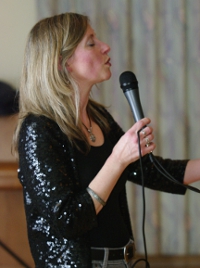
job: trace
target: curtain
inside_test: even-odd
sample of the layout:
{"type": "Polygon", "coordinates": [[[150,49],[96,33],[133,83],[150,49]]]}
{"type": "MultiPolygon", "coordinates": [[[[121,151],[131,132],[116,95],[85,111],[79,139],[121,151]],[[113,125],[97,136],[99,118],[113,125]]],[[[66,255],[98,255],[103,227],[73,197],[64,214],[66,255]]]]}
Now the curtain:
{"type": "MultiPolygon", "coordinates": [[[[134,123],[130,108],[119,85],[119,76],[124,71],[129,70],[135,73],[139,83],[141,101],[145,115],[151,118],[157,146],[154,154],[173,159],[198,158],[200,154],[199,136],[200,132],[200,109],[199,105],[200,93],[200,0],[108,0],[104,1],[94,0],[37,0],[38,20],[45,17],[60,13],[71,12],[84,13],[90,17],[91,23],[97,34],[98,38],[109,44],[111,48],[112,76],[110,80],[103,83],[93,90],[93,97],[107,106],[111,113],[125,131],[134,123]]],[[[180,196],[157,192],[147,189],[145,190],[146,206],[145,233],[146,233],[147,250],[149,254],[200,254],[200,227],[199,223],[200,217],[199,194],[188,190],[185,196],[180,196]]],[[[133,230],[136,242],[137,252],[144,254],[142,232],[142,223],[143,203],[141,187],[129,184],[127,188],[128,192],[130,212],[133,230]]],[[[200,188],[200,183],[196,183],[192,186],[200,188]]]]}

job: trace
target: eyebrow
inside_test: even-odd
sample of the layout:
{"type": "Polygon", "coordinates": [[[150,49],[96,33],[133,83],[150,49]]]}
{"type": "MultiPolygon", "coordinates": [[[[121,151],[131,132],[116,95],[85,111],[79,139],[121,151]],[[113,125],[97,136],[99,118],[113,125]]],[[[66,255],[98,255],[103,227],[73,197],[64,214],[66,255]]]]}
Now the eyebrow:
{"type": "Polygon", "coordinates": [[[93,34],[90,34],[87,38],[87,39],[92,38],[94,38],[96,35],[92,33],[93,34]]]}
{"type": "Polygon", "coordinates": [[[90,34],[87,36],[86,36],[85,40],[86,44],[89,40],[94,38],[96,36],[92,33],[90,34]]]}
{"type": "Polygon", "coordinates": [[[89,33],[88,37],[86,34],[85,38],[86,42],[91,38],[95,38],[96,36],[96,34],[93,30],[93,32],[89,33]]]}

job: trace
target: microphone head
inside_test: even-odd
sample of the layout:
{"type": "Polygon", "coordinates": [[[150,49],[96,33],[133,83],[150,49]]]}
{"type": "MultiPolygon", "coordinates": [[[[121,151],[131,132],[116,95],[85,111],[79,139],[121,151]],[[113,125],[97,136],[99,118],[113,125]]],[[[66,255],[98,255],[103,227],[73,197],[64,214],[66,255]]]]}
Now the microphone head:
{"type": "Polygon", "coordinates": [[[120,86],[122,88],[123,92],[127,91],[128,90],[138,88],[138,82],[134,73],[130,71],[126,71],[122,73],[119,78],[120,86]]]}

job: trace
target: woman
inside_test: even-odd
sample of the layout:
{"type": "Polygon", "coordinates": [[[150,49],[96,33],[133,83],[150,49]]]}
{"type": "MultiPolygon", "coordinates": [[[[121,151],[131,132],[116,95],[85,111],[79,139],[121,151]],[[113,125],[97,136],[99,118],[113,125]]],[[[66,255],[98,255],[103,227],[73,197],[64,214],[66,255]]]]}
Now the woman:
{"type": "MultiPolygon", "coordinates": [[[[139,163],[138,142],[137,132],[143,129],[140,133],[140,146],[145,166],[144,175],[146,187],[172,193],[185,194],[184,188],[168,181],[160,176],[152,166],[146,155],[155,149],[153,141],[153,131],[149,124],[151,119],[145,118],[135,123],[125,134],[104,107],[90,98],[90,92],[93,85],[109,79],[111,75],[110,69],[111,65],[109,55],[110,47],[106,44],[97,39],[87,17],[79,14],[67,13],[42,20],[36,24],[30,32],[26,46],[20,91],[20,120],[15,135],[15,146],[19,154],[19,178],[23,186],[29,240],[32,254],[37,268],[52,267],[111,267],[132,267],[134,252],[133,237],[131,229],[126,199],[125,182],[129,180],[141,184],[141,176],[139,163]],[[124,250],[128,252],[124,258],[124,250]]],[[[164,160],[157,157],[164,167],[181,182],[188,184],[199,179],[198,161],[180,161],[164,160]]]]}

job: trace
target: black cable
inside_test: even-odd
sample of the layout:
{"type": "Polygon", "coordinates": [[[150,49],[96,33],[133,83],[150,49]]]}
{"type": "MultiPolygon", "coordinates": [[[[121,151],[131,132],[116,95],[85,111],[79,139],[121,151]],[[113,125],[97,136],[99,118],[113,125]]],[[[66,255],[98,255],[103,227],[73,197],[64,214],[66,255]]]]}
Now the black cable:
{"type": "Polygon", "coordinates": [[[157,170],[164,176],[171,181],[179,185],[195,192],[200,193],[200,190],[198,188],[188,185],[186,185],[182,183],[177,180],[164,169],[164,167],[163,167],[152,153],[151,154],[150,152],[149,157],[151,161],[154,165],[157,170]]]}
{"type": "Polygon", "coordinates": [[[6,251],[15,259],[21,264],[24,266],[22,267],[31,268],[30,266],[29,266],[19,257],[12,251],[11,252],[11,248],[10,250],[0,239],[0,246],[2,246],[5,251],[6,251]]]}
{"type": "Polygon", "coordinates": [[[132,268],[134,268],[137,263],[143,261],[145,262],[146,266],[146,268],[150,268],[150,265],[148,261],[147,247],[146,245],[145,228],[145,220],[146,206],[145,195],[144,178],[143,172],[142,159],[141,149],[140,140],[140,133],[142,129],[137,132],[138,140],[138,142],[139,158],[141,171],[142,189],[143,205],[143,209],[142,226],[142,232],[143,238],[144,250],[145,258],[143,259],[138,259],[132,266],[132,268]]]}

